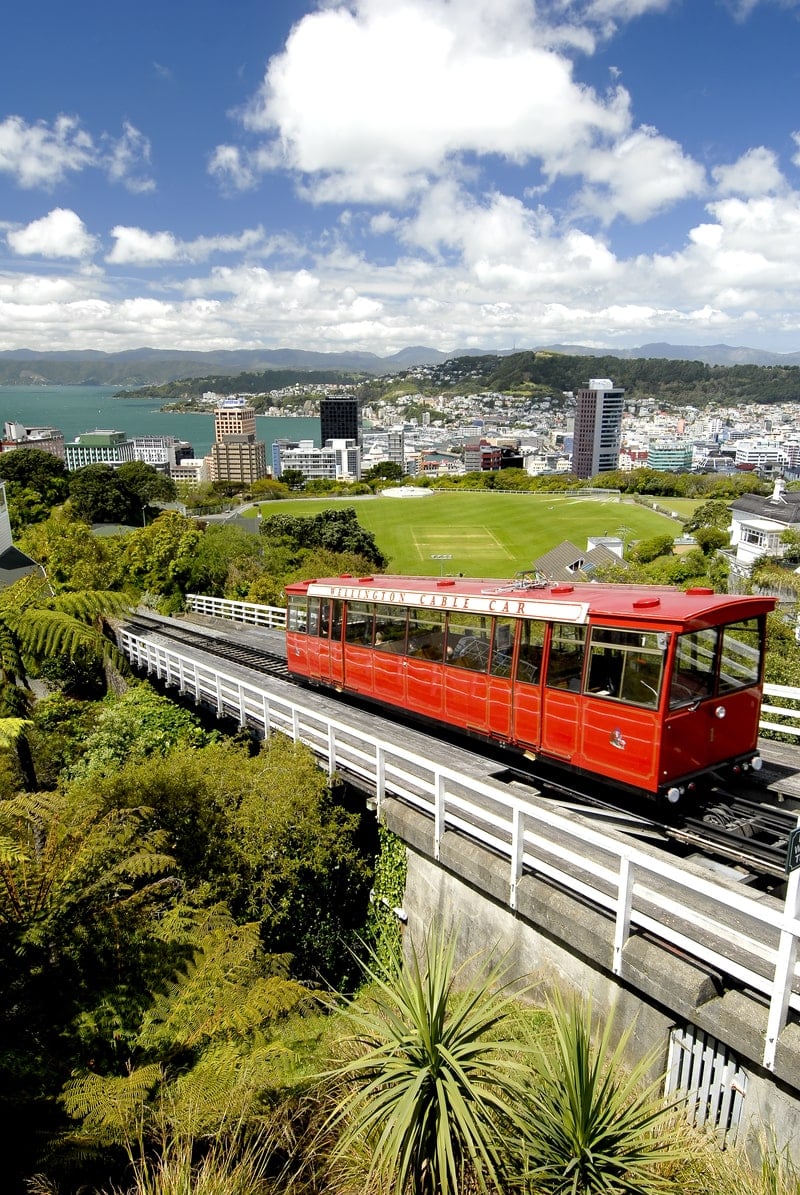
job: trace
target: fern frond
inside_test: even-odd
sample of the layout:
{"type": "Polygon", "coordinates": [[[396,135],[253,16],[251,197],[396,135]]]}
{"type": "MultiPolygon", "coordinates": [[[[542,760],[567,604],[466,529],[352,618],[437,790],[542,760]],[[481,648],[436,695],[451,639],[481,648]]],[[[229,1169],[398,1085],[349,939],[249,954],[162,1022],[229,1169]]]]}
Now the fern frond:
{"type": "Polygon", "coordinates": [[[71,1118],[82,1121],[81,1131],[96,1142],[123,1144],[137,1134],[136,1129],[141,1124],[145,1103],[163,1080],[161,1065],[150,1064],[133,1069],[124,1076],[106,1076],[90,1073],[77,1076],[67,1083],[60,1098],[67,1113],[71,1118]]]}
{"type": "Polygon", "coordinates": [[[32,723],[29,719],[14,717],[0,718],[0,747],[6,748],[12,746],[32,723]]]}
{"type": "Polygon", "coordinates": [[[98,591],[83,590],[59,593],[52,601],[52,608],[84,623],[96,623],[104,617],[122,614],[131,611],[131,602],[124,594],[114,591],[98,591]]]}

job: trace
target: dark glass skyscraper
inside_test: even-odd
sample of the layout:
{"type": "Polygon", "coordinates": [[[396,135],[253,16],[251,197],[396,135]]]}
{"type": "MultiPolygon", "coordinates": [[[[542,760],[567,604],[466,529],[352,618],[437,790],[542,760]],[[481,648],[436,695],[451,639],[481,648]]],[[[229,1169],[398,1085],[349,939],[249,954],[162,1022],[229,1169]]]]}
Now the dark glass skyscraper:
{"type": "Polygon", "coordinates": [[[362,441],[362,423],[360,406],[357,399],[352,397],[337,397],[335,398],[323,398],[320,403],[321,446],[325,446],[327,441],[335,439],[348,439],[354,441],[360,448],[362,441]]]}

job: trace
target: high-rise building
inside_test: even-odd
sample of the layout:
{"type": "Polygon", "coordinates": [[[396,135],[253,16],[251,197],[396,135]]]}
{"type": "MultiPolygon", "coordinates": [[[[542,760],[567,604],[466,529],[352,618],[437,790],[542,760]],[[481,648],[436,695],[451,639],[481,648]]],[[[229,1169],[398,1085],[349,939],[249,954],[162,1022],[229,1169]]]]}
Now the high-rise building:
{"type": "Polygon", "coordinates": [[[213,481],[248,486],[268,475],[265,442],[256,440],[255,410],[242,398],[228,398],[221,401],[215,410],[215,443],[211,446],[210,459],[211,477],[213,481]]]}
{"type": "Polygon", "coordinates": [[[215,423],[215,438],[216,442],[222,442],[227,435],[248,436],[255,438],[256,432],[255,412],[253,408],[248,405],[245,399],[236,397],[222,400],[216,408],[214,413],[215,423]]]}
{"type": "Polygon", "coordinates": [[[355,442],[360,448],[362,444],[362,425],[361,410],[357,399],[353,397],[328,397],[320,400],[320,421],[321,443],[324,447],[328,441],[348,439],[355,442]]]}
{"type": "Polygon", "coordinates": [[[616,388],[610,379],[590,379],[588,388],[578,390],[573,443],[573,472],[580,478],[589,478],[599,473],[618,469],[621,435],[621,425],[624,402],[624,389],[616,388]]]}

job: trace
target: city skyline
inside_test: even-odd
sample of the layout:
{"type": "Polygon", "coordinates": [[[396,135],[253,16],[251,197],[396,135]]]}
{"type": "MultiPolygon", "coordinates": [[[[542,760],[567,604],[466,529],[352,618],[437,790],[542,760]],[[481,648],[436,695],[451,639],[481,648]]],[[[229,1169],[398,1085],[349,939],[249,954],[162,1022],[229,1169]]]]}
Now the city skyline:
{"type": "Polygon", "coordinates": [[[622,349],[649,342],[736,344],[776,352],[800,351],[800,0],[406,0],[328,0],[317,7],[298,0],[276,9],[259,0],[140,3],[135,9],[45,1],[7,14],[8,57],[0,90],[0,350],[285,348],[390,354],[415,344],[439,349],[505,351],[558,342],[622,349]]]}

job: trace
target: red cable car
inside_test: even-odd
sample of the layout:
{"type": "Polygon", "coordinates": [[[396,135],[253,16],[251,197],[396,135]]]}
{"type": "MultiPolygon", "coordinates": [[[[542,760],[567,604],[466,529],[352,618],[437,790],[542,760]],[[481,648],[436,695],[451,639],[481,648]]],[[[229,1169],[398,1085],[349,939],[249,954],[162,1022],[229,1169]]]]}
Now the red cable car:
{"type": "Polygon", "coordinates": [[[757,749],[766,618],[777,602],[770,597],[716,595],[712,590],[593,584],[549,584],[527,574],[510,581],[392,576],[309,580],[287,586],[287,659],[290,672],[314,684],[350,693],[505,744],[528,755],[675,804],[703,780],[760,765],[757,749]]]}

